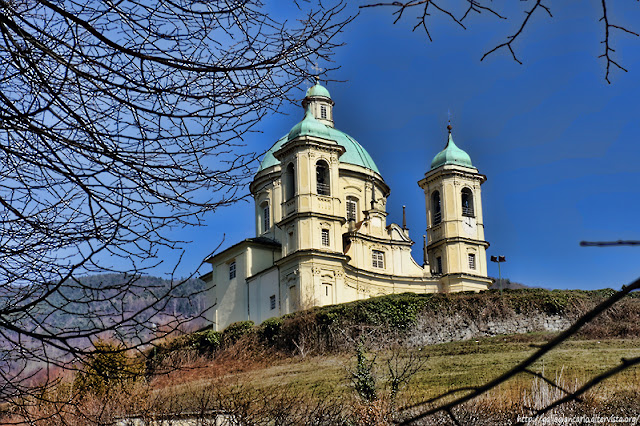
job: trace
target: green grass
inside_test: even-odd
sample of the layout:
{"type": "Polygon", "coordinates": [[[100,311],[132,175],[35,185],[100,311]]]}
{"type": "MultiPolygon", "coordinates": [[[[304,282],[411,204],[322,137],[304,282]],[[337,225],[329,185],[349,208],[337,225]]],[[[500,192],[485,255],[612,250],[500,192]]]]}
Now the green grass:
{"type": "MultiPolygon", "coordinates": [[[[538,347],[548,341],[554,335],[549,333],[533,333],[524,335],[500,336],[482,339],[433,345],[414,350],[427,359],[421,371],[415,375],[408,386],[401,390],[402,401],[418,401],[431,398],[458,387],[477,386],[488,382],[512,368],[535,352],[538,347]]],[[[296,394],[308,394],[317,397],[345,397],[353,395],[348,372],[355,364],[355,358],[347,354],[281,359],[266,367],[227,376],[227,380],[271,392],[280,387],[296,394]]],[[[583,383],[592,377],[618,364],[623,357],[640,356],[640,339],[621,340],[569,340],[545,356],[533,365],[533,370],[543,373],[551,379],[561,372],[566,383],[583,383]]],[[[607,395],[619,389],[637,386],[640,368],[629,369],[606,382],[600,390],[607,395]]],[[[517,398],[523,389],[531,389],[533,376],[521,374],[500,389],[511,398],[517,398]]],[[[389,351],[368,354],[376,357],[376,373],[380,389],[383,393],[386,361],[390,355],[389,351]]],[[[198,382],[205,386],[208,381],[203,378],[198,382]]]]}

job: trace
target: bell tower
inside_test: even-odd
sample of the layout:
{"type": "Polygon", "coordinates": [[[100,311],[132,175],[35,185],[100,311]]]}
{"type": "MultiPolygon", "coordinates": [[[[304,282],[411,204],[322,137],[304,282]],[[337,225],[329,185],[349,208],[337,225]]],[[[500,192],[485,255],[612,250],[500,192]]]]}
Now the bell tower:
{"type": "Polygon", "coordinates": [[[305,111],[304,118],[291,129],[280,148],[273,152],[274,158],[281,164],[280,179],[282,183],[280,220],[274,225],[281,231],[282,258],[276,261],[280,275],[280,293],[283,297],[284,313],[322,304],[335,303],[337,295],[336,290],[347,257],[343,253],[342,227],[346,223],[341,202],[339,167],[340,158],[345,152],[345,148],[336,142],[336,132],[333,128],[332,109],[333,103],[326,88],[317,83],[307,91],[303,104],[305,111]]]}
{"type": "Polygon", "coordinates": [[[304,118],[290,130],[282,147],[273,154],[282,165],[281,173],[282,189],[281,221],[276,224],[280,229],[285,230],[286,235],[282,242],[284,257],[300,250],[318,250],[342,253],[341,231],[344,220],[341,209],[339,185],[339,159],[346,149],[339,145],[332,134],[328,118],[322,119],[321,107],[325,107],[324,116],[330,118],[332,102],[326,89],[317,84],[308,90],[303,103],[305,110],[304,118]]]}
{"type": "Polygon", "coordinates": [[[474,291],[485,290],[492,281],[487,275],[486,249],[489,245],[484,238],[484,227],[481,198],[481,184],[487,180],[472,164],[468,154],[455,145],[451,132],[452,126],[448,124],[448,140],[445,148],[435,156],[431,163],[431,168],[418,183],[425,193],[427,217],[427,256],[434,277],[439,275],[443,291],[474,291]]]}

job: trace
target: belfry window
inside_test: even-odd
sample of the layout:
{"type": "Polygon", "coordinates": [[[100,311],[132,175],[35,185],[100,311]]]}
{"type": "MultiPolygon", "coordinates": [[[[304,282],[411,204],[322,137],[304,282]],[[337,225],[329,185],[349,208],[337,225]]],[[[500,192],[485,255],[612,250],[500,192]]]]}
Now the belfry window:
{"type": "Polygon", "coordinates": [[[329,168],[326,162],[321,160],[316,163],[316,174],[317,194],[326,196],[330,195],[330,183],[329,168]]]}
{"type": "Polygon", "coordinates": [[[358,202],[356,198],[354,197],[347,197],[346,204],[347,221],[352,220],[357,221],[358,202]]]}
{"type": "Polygon", "coordinates": [[[468,188],[463,188],[461,192],[462,212],[462,216],[474,217],[473,195],[472,191],[468,188]]]}
{"type": "Polygon", "coordinates": [[[326,106],[322,105],[320,108],[320,115],[321,119],[327,119],[327,110],[326,106]]]}
{"type": "Polygon", "coordinates": [[[293,164],[289,163],[286,169],[285,176],[285,200],[291,200],[295,195],[295,170],[293,164]]]}
{"type": "Polygon", "coordinates": [[[442,218],[441,213],[441,202],[440,195],[438,191],[434,191],[431,198],[432,220],[432,225],[436,225],[440,223],[442,218]]]}

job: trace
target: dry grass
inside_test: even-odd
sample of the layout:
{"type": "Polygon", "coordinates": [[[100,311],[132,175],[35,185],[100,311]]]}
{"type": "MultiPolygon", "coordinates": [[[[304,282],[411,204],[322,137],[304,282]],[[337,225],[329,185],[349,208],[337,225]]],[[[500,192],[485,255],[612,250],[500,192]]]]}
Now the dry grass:
{"type": "MultiPolygon", "coordinates": [[[[405,406],[434,397],[458,387],[481,385],[503,373],[534,352],[537,347],[552,337],[548,332],[523,335],[505,336],[428,346],[420,351],[420,357],[427,357],[423,367],[399,393],[396,401],[390,402],[384,367],[390,354],[387,350],[377,352],[377,367],[375,374],[378,381],[380,399],[373,404],[366,404],[356,398],[348,378],[347,369],[354,362],[350,354],[336,354],[287,358],[255,353],[249,355],[232,352],[204,363],[200,367],[189,372],[187,376],[197,375],[197,380],[191,380],[177,372],[172,376],[155,379],[152,383],[155,393],[165,399],[196,400],[194,396],[208,387],[215,386],[222,390],[230,387],[259,395],[295,395],[311,405],[323,400],[340,401],[342,416],[346,412],[367,424],[386,424],[393,414],[392,406],[405,406]]],[[[621,358],[640,355],[640,339],[621,340],[569,340],[533,366],[534,370],[559,383],[563,387],[572,391],[592,377],[619,363],[621,358]]],[[[563,392],[530,375],[520,375],[467,405],[461,413],[471,423],[498,424],[520,415],[530,415],[528,408],[538,408],[562,396],[563,392]]],[[[640,368],[631,368],[605,382],[583,397],[583,403],[572,403],[560,409],[556,413],[598,413],[611,412],[616,415],[628,412],[633,407],[640,407],[640,368]]]]}
{"type": "MultiPolygon", "coordinates": [[[[316,424],[388,424],[398,414],[394,408],[417,403],[459,387],[481,385],[506,371],[528,356],[553,335],[546,333],[534,334],[498,337],[428,346],[415,350],[414,355],[424,363],[423,367],[398,394],[396,400],[391,400],[387,383],[386,360],[393,354],[387,350],[376,352],[376,367],[374,374],[377,380],[379,400],[366,404],[356,396],[349,381],[347,369],[353,366],[353,357],[347,353],[300,357],[287,357],[254,347],[249,350],[240,343],[216,353],[213,358],[195,357],[193,353],[179,352],[168,363],[172,365],[182,364],[186,368],[155,377],[129,394],[114,395],[105,400],[89,398],[66,405],[37,404],[31,407],[31,415],[65,415],[68,425],[98,424],[114,416],[135,413],[149,416],[184,411],[204,413],[215,408],[236,413],[248,422],[282,419],[281,424],[303,424],[311,419],[322,418],[316,424]]],[[[534,369],[571,391],[594,376],[619,363],[622,357],[640,356],[640,339],[621,340],[569,340],[534,365],[534,369]]],[[[456,412],[463,424],[508,424],[518,415],[530,415],[528,408],[540,408],[564,394],[533,375],[520,375],[467,404],[456,412]]],[[[627,370],[603,383],[585,395],[582,403],[572,403],[557,410],[556,414],[606,414],[621,415],[632,413],[640,407],[640,367],[627,370]]],[[[447,416],[438,416],[430,421],[448,424],[447,416]]],[[[55,424],[50,421],[33,424],[55,424]]]]}

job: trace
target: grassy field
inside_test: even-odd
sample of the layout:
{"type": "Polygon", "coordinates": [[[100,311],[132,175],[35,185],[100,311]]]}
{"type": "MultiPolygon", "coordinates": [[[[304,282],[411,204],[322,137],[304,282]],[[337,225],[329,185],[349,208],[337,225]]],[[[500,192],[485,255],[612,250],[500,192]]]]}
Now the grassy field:
{"type": "MultiPolygon", "coordinates": [[[[388,398],[388,359],[393,356],[399,356],[400,362],[408,361],[413,351],[413,363],[421,363],[421,368],[399,392],[397,401],[400,406],[416,403],[442,394],[455,388],[481,385],[510,369],[526,358],[554,335],[547,333],[532,333],[434,345],[408,350],[367,352],[369,361],[375,358],[373,374],[376,379],[378,395],[382,399],[388,398]]],[[[167,398],[174,398],[185,391],[192,396],[177,399],[194,401],[192,395],[210,386],[233,386],[261,394],[275,394],[280,393],[313,399],[333,399],[352,402],[357,400],[349,375],[355,368],[355,357],[346,352],[341,354],[264,360],[252,364],[250,357],[244,360],[244,366],[231,373],[220,365],[230,361],[224,357],[199,366],[190,381],[183,376],[183,383],[178,386],[166,386],[178,378],[168,377],[162,380],[161,389],[155,390],[167,398]]],[[[559,382],[565,389],[574,390],[594,376],[620,363],[621,358],[640,356],[640,339],[615,340],[569,340],[533,365],[533,370],[559,382]]],[[[521,374],[476,400],[474,404],[496,412],[525,413],[524,405],[535,405],[562,395],[531,375],[521,374]]],[[[622,395],[640,408],[640,368],[633,367],[604,382],[586,396],[584,409],[592,411],[614,406],[622,395]]]]}
{"type": "MultiPolygon", "coordinates": [[[[101,394],[91,390],[84,394],[74,387],[74,375],[70,372],[47,390],[46,398],[35,397],[24,401],[24,414],[13,410],[10,417],[58,418],[75,425],[105,424],[132,414],[149,419],[183,413],[229,412],[243,424],[387,425],[400,418],[435,407],[488,382],[515,367],[557,334],[546,332],[506,335],[415,347],[415,342],[447,340],[470,334],[457,332],[476,329],[479,337],[495,323],[514,331],[531,318],[573,321],[614,293],[608,289],[590,292],[526,289],[495,292],[422,295],[416,294],[388,295],[341,305],[321,307],[271,319],[257,326],[250,321],[234,323],[221,332],[210,329],[168,338],[146,352],[143,358],[132,353],[128,362],[141,366],[142,374],[127,380],[109,380],[109,365],[103,366],[100,376],[110,392],[101,394]],[[461,388],[466,388],[431,405],[421,403],[461,388]],[[355,341],[363,344],[358,356],[355,341]],[[402,409],[420,403],[418,409],[402,409]],[[457,325],[448,324],[453,316],[457,325]]],[[[579,334],[553,349],[531,367],[531,371],[572,392],[598,375],[620,364],[623,358],[640,357],[640,294],[632,294],[580,330],[579,334]]],[[[566,394],[533,374],[521,373],[453,411],[460,424],[511,424],[518,415],[527,416],[566,394]]],[[[604,381],[582,396],[582,401],[565,404],[552,415],[640,415],[640,367],[635,366],[604,381]]],[[[452,424],[445,414],[431,417],[424,424],[452,424]]]]}

